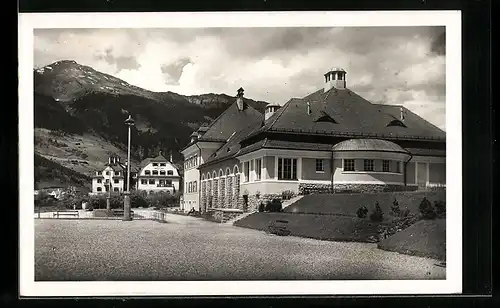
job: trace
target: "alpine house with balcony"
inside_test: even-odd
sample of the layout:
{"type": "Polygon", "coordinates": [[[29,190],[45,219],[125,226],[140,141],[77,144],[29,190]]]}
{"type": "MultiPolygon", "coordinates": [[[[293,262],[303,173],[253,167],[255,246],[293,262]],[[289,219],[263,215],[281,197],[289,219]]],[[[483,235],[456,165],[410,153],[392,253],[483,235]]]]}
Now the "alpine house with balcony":
{"type": "Polygon", "coordinates": [[[210,125],[197,132],[182,153],[188,162],[194,154],[200,159],[192,167],[192,181],[196,182],[196,189],[190,195],[184,194],[184,200],[192,200],[202,212],[212,208],[232,208],[253,211],[261,202],[281,197],[283,191],[291,191],[298,194],[320,193],[365,192],[428,189],[432,187],[444,187],[446,182],[446,136],[445,132],[402,106],[377,104],[371,103],[348,88],[346,84],[346,72],[339,68],[333,68],[324,73],[324,87],[302,98],[292,98],[282,106],[269,104],[263,114],[254,109],[243,100],[243,89],[239,90],[235,102],[210,125]]]}
{"type": "Polygon", "coordinates": [[[161,151],[159,155],[153,158],[147,158],[140,163],[140,170],[137,176],[137,190],[143,190],[149,193],[163,192],[170,193],[174,193],[179,190],[180,176],[177,168],[173,163],[171,154],[169,160],[162,156],[161,151]]]}

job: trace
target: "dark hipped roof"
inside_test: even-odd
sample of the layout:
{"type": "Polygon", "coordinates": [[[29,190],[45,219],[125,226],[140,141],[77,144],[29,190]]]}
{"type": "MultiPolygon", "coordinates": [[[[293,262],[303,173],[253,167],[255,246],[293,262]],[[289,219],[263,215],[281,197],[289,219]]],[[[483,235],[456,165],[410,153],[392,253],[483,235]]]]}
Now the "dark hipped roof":
{"type": "Polygon", "coordinates": [[[424,139],[445,141],[445,132],[412,112],[406,108],[402,107],[405,113],[404,123],[407,127],[395,126],[386,126],[392,121],[400,117],[400,106],[373,104],[352,91],[348,89],[340,90],[333,88],[326,92],[321,89],[301,99],[295,98],[290,100],[266,121],[264,127],[258,129],[249,135],[250,137],[266,131],[273,132],[280,132],[296,134],[312,134],[336,136],[361,137],[371,137],[383,139],[398,139],[419,140],[424,139]],[[320,115],[329,115],[336,123],[329,121],[316,121],[320,115]],[[311,114],[307,114],[307,102],[310,102],[311,114]]]}
{"type": "Polygon", "coordinates": [[[240,130],[242,127],[246,127],[257,119],[262,117],[262,113],[248,104],[244,103],[245,109],[239,111],[236,102],[235,102],[227,108],[221,115],[212,122],[208,129],[198,141],[220,141],[225,142],[233,132],[240,130]]]}
{"type": "Polygon", "coordinates": [[[200,167],[220,161],[234,157],[239,154],[239,151],[241,147],[240,142],[245,137],[251,132],[262,125],[262,117],[258,117],[260,118],[255,119],[248,125],[232,133],[225,144],[206,160],[206,162],[200,166],[200,167]]]}
{"type": "Polygon", "coordinates": [[[408,151],[404,149],[400,146],[390,141],[377,139],[350,139],[348,140],[342,141],[336,144],[332,147],[332,151],[338,152],[345,151],[367,151],[390,152],[396,152],[401,153],[408,154],[408,151]]]}

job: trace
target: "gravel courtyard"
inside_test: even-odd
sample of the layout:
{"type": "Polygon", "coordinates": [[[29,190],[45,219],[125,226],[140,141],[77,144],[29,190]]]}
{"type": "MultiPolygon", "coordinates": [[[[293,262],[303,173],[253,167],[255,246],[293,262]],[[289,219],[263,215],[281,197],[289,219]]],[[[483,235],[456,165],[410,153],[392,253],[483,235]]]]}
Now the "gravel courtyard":
{"type": "Polygon", "coordinates": [[[35,219],[35,281],[75,280],[82,281],[116,280],[131,281],[170,280],[291,280],[322,279],[326,280],[341,279],[445,279],[445,268],[434,265],[439,261],[379,250],[375,244],[321,241],[295,237],[281,237],[254,230],[208,222],[197,218],[168,214],[168,223],[162,223],[146,220],[126,221],[110,220],[35,219]]]}

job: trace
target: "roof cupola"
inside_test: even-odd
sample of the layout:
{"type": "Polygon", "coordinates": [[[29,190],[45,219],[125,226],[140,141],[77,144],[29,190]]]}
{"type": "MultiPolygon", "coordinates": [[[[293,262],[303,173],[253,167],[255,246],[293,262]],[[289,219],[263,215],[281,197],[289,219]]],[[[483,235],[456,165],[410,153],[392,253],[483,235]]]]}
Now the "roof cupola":
{"type": "Polygon", "coordinates": [[[324,92],[326,92],[333,88],[340,89],[345,89],[346,87],[346,82],[345,75],[346,77],[346,72],[344,69],[340,68],[333,68],[328,71],[328,72],[324,74],[325,79],[324,92]]]}

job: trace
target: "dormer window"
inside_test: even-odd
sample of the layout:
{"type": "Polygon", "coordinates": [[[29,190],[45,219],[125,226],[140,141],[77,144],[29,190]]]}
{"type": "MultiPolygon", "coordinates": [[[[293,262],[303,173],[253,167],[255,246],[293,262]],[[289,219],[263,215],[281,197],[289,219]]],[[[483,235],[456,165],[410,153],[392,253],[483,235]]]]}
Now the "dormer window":
{"type": "Polygon", "coordinates": [[[401,120],[395,119],[393,120],[386,125],[387,127],[396,126],[407,128],[407,127],[401,120]]]}
{"type": "Polygon", "coordinates": [[[153,163],[153,166],[156,167],[158,166],[158,163],[153,163]]]}
{"type": "Polygon", "coordinates": [[[160,173],[160,175],[165,175],[165,171],[163,170],[161,170],[160,173]]]}
{"type": "Polygon", "coordinates": [[[173,175],[173,171],[172,170],[168,170],[167,173],[169,175],[173,175]]]}
{"type": "Polygon", "coordinates": [[[158,171],[157,170],[153,170],[153,175],[158,175],[158,171]]]}
{"type": "Polygon", "coordinates": [[[319,116],[315,119],[315,122],[328,122],[332,123],[337,124],[339,123],[336,121],[329,115],[326,112],[322,111],[321,111],[319,116]]]}
{"type": "Polygon", "coordinates": [[[145,170],[145,175],[150,175],[151,174],[150,170],[145,170]]]}

